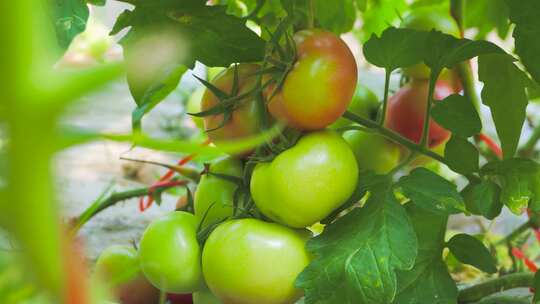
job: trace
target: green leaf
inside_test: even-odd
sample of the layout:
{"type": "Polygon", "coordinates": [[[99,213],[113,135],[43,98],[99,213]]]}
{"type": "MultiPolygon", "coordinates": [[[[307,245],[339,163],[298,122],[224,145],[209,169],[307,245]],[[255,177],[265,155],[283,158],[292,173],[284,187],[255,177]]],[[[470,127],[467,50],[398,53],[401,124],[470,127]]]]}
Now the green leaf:
{"type": "Polygon", "coordinates": [[[478,30],[475,39],[483,39],[494,29],[496,29],[499,37],[503,39],[507,37],[510,25],[508,21],[509,13],[508,7],[505,2],[505,0],[476,0],[472,1],[464,1],[464,7],[463,11],[465,28],[469,29],[474,28],[478,30]]]}
{"type": "Polygon", "coordinates": [[[479,133],[481,131],[482,125],[480,118],[476,109],[472,103],[468,99],[461,95],[457,94],[453,94],[440,101],[434,103],[434,107],[431,111],[432,116],[435,120],[438,123],[443,127],[449,130],[454,134],[463,137],[469,137],[479,133]]]}
{"type": "Polygon", "coordinates": [[[463,61],[485,54],[506,54],[503,50],[493,43],[486,41],[474,41],[467,39],[459,39],[451,35],[432,30],[427,37],[425,46],[430,52],[425,52],[424,63],[430,67],[432,71],[439,73],[444,67],[451,68],[463,61]]]}
{"type": "Polygon", "coordinates": [[[407,10],[408,5],[406,0],[373,0],[367,1],[368,5],[362,15],[363,24],[359,33],[359,37],[362,42],[367,40],[374,34],[379,35],[391,25],[395,24],[399,19],[403,12],[407,10]]]}
{"type": "Polygon", "coordinates": [[[403,192],[406,197],[410,198],[412,202],[420,207],[441,215],[446,215],[460,213],[465,210],[463,199],[457,191],[456,186],[428,169],[422,168],[416,168],[407,176],[401,177],[396,186],[401,187],[403,192]]]}
{"type": "Polygon", "coordinates": [[[425,41],[427,36],[426,32],[408,29],[400,29],[391,27],[386,30],[378,37],[374,34],[364,45],[363,49],[364,55],[367,61],[379,67],[392,71],[400,67],[407,67],[413,65],[422,61],[425,48],[425,41]]]}
{"type": "Polygon", "coordinates": [[[467,211],[477,215],[481,215],[488,219],[492,220],[500,214],[503,205],[500,199],[500,194],[501,190],[498,185],[491,181],[486,180],[475,184],[470,184],[465,187],[461,193],[464,198],[467,211]]]}
{"type": "Polygon", "coordinates": [[[413,269],[406,271],[398,271],[397,276],[398,293],[393,303],[398,304],[417,303],[428,304],[445,304],[456,303],[458,291],[455,283],[452,279],[445,264],[442,260],[442,254],[444,247],[444,239],[448,217],[438,215],[420,208],[412,203],[407,203],[406,209],[414,228],[418,241],[418,252],[413,269]]]}
{"type": "Polygon", "coordinates": [[[487,273],[493,273],[497,272],[496,262],[488,250],[481,241],[467,234],[457,234],[450,239],[447,244],[448,247],[454,256],[462,263],[471,265],[487,273]]]}
{"type": "Polygon", "coordinates": [[[106,2],[106,0],[87,0],[87,4],[88,3],[92,5],[99,6],[105,6],[106,2]]]}
{"type": "Polygon", "coordinates": [[[511,57],[504,55],[493,54],[479,56],[479,78],[484,84],[481,94],[483,103],[490,107],[492,116],[502,147],[504,157],[509,158],[513,157],[516,151],[521,133],[522,127],[526,117],[526,109],[528,102],[525,88],[526,84],[525,77],[520,69],[516,67],[511,57]]]}
{"type": "MultiPolygon", "coordinates": [[[[143,117],[158,104],[168,96],[168,95],[175,90],[182,77],[187,70],[186,66],[171,66],[163,74],[161,79],[151,84],[141,97],[137,97],[135,90],[131,90],[137,104],[137,108],[132,111],[132,124],[134,129],[140,129],[143,117]]],[[[132,86],[130,82],[130,89],[132,86]]]]}
{"type": "Polygon", "coordinates": [[[356,10],[354,4],[354,0],[336,0],[332,1],[324,0],[315,0],[314,2],[315,16],[321,27],[337,34],[345,33],[351,30],[356,19],[356,10]]]}
{"type": "Polygon", "coordinates": [[[510,20],[516,24],[513,34],[515,41],[516,52],[520,57],[524,65],[536,81],[536,82],[540,83],[540,59],[538,55],[540,52],[540,29],[540,20],[538,17],[538,12],[540,12],[540,2],[536,0],[525,0],[515,1],[505,0],[510,10],[510,20]]]}
{"type": "Polygon", "coordinates": [[[151,31],[165,30],[170,35],[182,42],[183,46],[187,47],[187,55],[179,63],[191,68],[194,66],[195,61],[199,61],[208,66],[217,66],[228,67],[231,63],[260,61],[264,58],[265,42],[245,25],[245,20],[226,14],[226,6],[206,6],[203,1],[194,0],[178,1],[167,0],[158,2],[151,0],[138,1],[134,10],[121,15],[113,29],[113,34],[126,27],[132,26],[126,38],[122,40],[123,44],[128,47],[132,42],[140,40],[151,31]]]}
{"type": "Polygon", "coordinates": [[[540,211],[540,164],[530,159],[514,158],[500,161],[494,161],[487,164],[481,169],[481,173],[489,177],[501,187],[501,192],[500,199],[514,214],[521,214],[524,208],[528,207],[536,211],[540,211]]]}
{"type": "Polygon", "coordinates": [[[296,286],[305,290],[305,303],[389,303],[394,299],[396,292],[396,270],[404,270],[409,269],[413,266],[417,250],[416,237],[411,223],[403,207],[396,200],[391,189],[391,180],[387,177],[385,181],[373,186],[370,197],[364,207],[355,209],[326,227],[322,234],[308,241],[307,249],[314,255],[314,259],[297,278],[296,286]]]}
{"type": "Polygon", "coordinates": [[[456,172],[466,175],[474,172],[478,171],[479,167],[479,153],[475,146],[465,139],[455,135],[452,135],[450,139],[446,144],[445,149],[444,156],[447,161],[449,167],[456,172]]]}
{"type": "Polygon", "coordinates": [[[56,33],[57,40],[60,47],[64,50],[68,48],[75,36],[81,33],[85,30],[87,21],[89,16],[89,11],[85,0],[51,0],[52,10],[52,16],[56,33]]]}
{"type": "Polygon", "coordinates": [[[356,0],[356,6],[361,12],[365,12],[366,11],[367,5],[368,0],[356,0]]]}

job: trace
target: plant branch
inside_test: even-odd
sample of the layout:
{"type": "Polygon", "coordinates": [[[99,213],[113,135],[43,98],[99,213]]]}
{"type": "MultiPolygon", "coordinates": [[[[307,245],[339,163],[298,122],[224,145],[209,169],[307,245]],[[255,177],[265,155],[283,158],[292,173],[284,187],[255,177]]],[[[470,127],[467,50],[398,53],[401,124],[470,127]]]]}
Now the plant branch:
{"type": "Polygon", "coordinates": [[[474,78],[471,67],[469,61],[458,63],[457,67],[457,71],[460,79],[462,83],[464,96],[478,109],[481,103],[481,101],[476,91],[474,78]]]}
{"type": "Polygon", "coordinates": [[[443,157],[436,153],[423,146],[421,146],[384,127],[379,125],[375,122],[358,116],[348,111],[343,114],[343,117],[359,124],[363,126],[376,131],[383,136],[408,148],[409,150],[423,154],[440,162],[448,165],[446,161],[443,157]]]}
{"type": "Polygon", "coordinates": [[[514,273],[486,281],[460,290],[458,296],[458,303],[467,303],[476,302],[487,296],[503,291],[515,288],[526,287],[532,287],[534,277],[534,273],[514,273]]]}
{"type": "MultiPolygon", "coordinates": [[[[426,111],[425,113],[423,126],[421,139],[420,144],[421,147],[425,147],[429,146],[429,136],[431,116],[431,109],[433,102],[433,96],[437,79],[437,77],[432,76],[429,83],[428,97],[426,111]]],[[[439,73],[437,73],[433,75],[439,75],[439,73]]]]}
{"type": "Polygon", "coordinates": [[[514,240],[514,239],[518,237],[528,230],[528,229],[532,227],[532,223],[529,219],[528,221],[519,226],[509,234],[502,239],[496,242],[495,245],[500,245],[507,244],[514,240]]]}
{"type": "Polygon", "coordinates": [[[106,198],[102,199],[98,199],[77,217],[73,219],[74,225],[73,231],[76,232],[85,224],[92,218],[104,210],[114,205],[119,202],[134,198],[150,195],[152,193],[157,189],[166,189],[178,186],[174,184],[172,185],[168,185],[157,187],[148,187],[135,189],[122,192],[117,192],[113,193],[106,198]]]}
{"type": "Polygon", "coordinates": [[[385,84],[383,102],[383,106],[381,114],[379,118],[379,125],[383,127],[386,117],[387,108],[388,100],[389,87],[391,71],[387,69],[385,75],[385,84]]]}
{"type": "Polygon", "coordinates": [[[533,132],[530,137],[522,148],[523,149],[520,149],[519,153],[521,156],[528,157],[532,156],[533,153],[536,145],[540,139],[540,124],[538,124],[533,130],[533,132]]]}

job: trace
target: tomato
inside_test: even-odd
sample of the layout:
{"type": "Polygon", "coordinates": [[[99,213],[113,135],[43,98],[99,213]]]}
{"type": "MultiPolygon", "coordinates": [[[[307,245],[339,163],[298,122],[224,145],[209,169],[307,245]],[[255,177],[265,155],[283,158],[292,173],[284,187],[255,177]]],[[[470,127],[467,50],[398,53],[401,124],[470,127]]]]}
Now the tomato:
{"type": "Polygon", "coordinates": [[[139,256],[136,250],[130,246],[124,246],[117,245],[106,248],[100,255],[96,263],[95,270],[95,275],[106,283],[112,290],[112,294],[123,304],[144,304],[159,303],[159,290],[157,289],[148,282],[142,273],[139,266],[139,256]]]}
{"type": "Polygon", "coordinates": [[[315,130],[324,128],[337,120],[346,110],[354,93],[357,79],[357,67],[353,55],[345,42],[333,33],[316,29],[299,31],[294,35],[297,51],[297,61],[286,77],[281,91],[269,101],[269,111],[277,119],[286,121],[295,128],[306,130],[315,130]]]}
{"type": "Polygon", "coordinates": [[[320,131],[304,135],[295,146],[281,153],[271,163],[258,163],[254,170],[250,186],[253,199],[258,208],[264,215],[277,222],[288,226],[297,228],[310,226],[324,218],[335,209],[345,202],[354,190],[358,179],[358,167],[353,153],[348,145],[340,135],[333,131],[320,131]]]}
{"type": "MultiPolygon", "coordinates": [[[[377,115],[377,111],[380,105],[378,97],[368,88],[362,85],[357,85],[356,90],[351,102],[348,107],[347,110],[363,118],[375,120],[377,115]]],[[[353,123],[349,120],[344,118],[339,118],[337,121],[330,125],[330,129],[337,129],[351,125],[353,123]]]]}
{"type": "Polygon", "coordinates": [[[167,299],[169,304],[193,304],[193,298],[192,294],[167,294],[167,299]]]}
{"type": "Polygon", "coordinates": [[[273,223],[269,223],[254,219],[229,220],[217,227],[211,234],[206,242],[203,250],[202,261],[204,277],[211,291],[224,303],[247,304],[257,303],[262,304],[276,304],[295,303],[302,295],[302,291],[295,288],[294,282],[299,273],[309,264],[310,258],[304,246],[311,233],[305,230],[295,230],[273,223]]]}
{"type": "MultiPolygon", "coordinates": [[[[232,113],[230,120],[222,126],[224,118],[223,114],[212,115],[203,117],[205,130],[208,130],[208,136],[213,142],[225,140],[238,139],[254,135],[259,131],[259,125],[257,105],[254,101],[254,95],[252,94],[240,101],[238,106],[232,113]]],[[[255,64],[240,64],[236,67],[238,75],[238,96],[255,88],[257,79],[256,73],[261,67],[255,64]]],[[[214,86],[229,94],[232,92],[235,72],[235,67],[230,67],[219,74],[212,82],[214,86]]],[[[206,111],[212,108],[218,104],[219,100],[210,90],[206,89],[203,95],[201,105],[201,110],[206,111]]]]}
{"type": "MultiPolygon", "coordinates": [[[[205,87],[199,87],[191,94],[187,102],[186,107],[186,111],[189,113],[197,113],[201,112],[201,103],[203,95],[205,91],[205,87]]],[[[202,130],[204,130],[204,122],[203,118],[195,116],[191,116],[191,118],[196,127],[202,130]]]]}
{"type": "Polygon", "coordinates": [[[207,289],[203,289],[193,294],[193,303],[196,304],[222,304],[222,303],[211,291],[207,289]]]}
{"type": "Polygon", "coordinates": [[[378,134],[355,130],[352,130],[344,132],[343,137],[351,147],[354,153],[360,170],[370,170],[376,173],[383,174],[387,173],[399,164],[400,156],[400,148],[382,136],[378,134]]]}
{"type": "Polygon", "coordinates": [[[200,263],[200,248],[196,237],[198,222],[194,215],[186,212],[178,211],[170,213],[155,220],[149,225],[143,234],[139,247],[140,261],[141,268],[148,280],[155,286],[161,290],[171,293],[190,293],[199,289],[202,281],[202,277],[200,263]]]}
{"type": "MultiPolygon", "coordinates": [[[[458,26],[454,19],[448,14],[443,13],[436,10],[424,8],[426,9],[417,9],[413,11],[403,19],[400,27],[418,30],[429,31],[433,29],[438,30],[444,33],[452,35],[456,37],[460,37],[460,31],[458,26]]],[[[429,79],[430,75],[430,69],[425,64],[421,63],[404,69],[404,73],[408,76],[415,79],[429,79]]],[[[444,69],[442,77],[448,79],[456,75],[449,75],[448,70],[444,69]]],[[[449,74],[455,74],[454,70],[449,74]]]]}
{"type": "MultiPolygon", "coordinates": [[[[203,227],[216,223],[233,215],[233,204],[234,194],[238,186],[232,182],[216,176],[205,174],[201,178],[194,196],[194,204],[195,214],[199,220],[204,220],[202,226],[203,227]]],[[[210,173],[222,174],[241,178],[243,176],[242,163],[239,159],[227,157],[218,160],[210,165],[210,173]]]]}
{"type": "MultiPolygon", "coordinates": [[[[419,80],[415,80],[399,89],[388,101],[387,118],[384,125],[412,141],[416,143],[420,142],[422,134],[425,115],[427,104],[429,85],[428,81],[419,80]]],[[[450,136],[450,132],[440,126],[430,118],[428,142],[430,148],[436,147],[447,140],[450,136]]],[[[436,86],[434,92],[434,99],[439,100],[444,98],[453,93],[451,87],[445,82],[439,81],[436,86]]]]}

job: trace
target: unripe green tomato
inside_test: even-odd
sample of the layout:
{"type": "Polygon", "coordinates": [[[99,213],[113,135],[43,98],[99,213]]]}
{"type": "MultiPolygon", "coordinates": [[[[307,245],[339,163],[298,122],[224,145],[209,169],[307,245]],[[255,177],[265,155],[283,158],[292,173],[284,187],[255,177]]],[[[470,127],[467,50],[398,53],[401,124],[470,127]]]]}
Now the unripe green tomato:
{"type": "Polygon", "coordinates": [[[100,280],[104,282],[118,301],[123,304],[146,304],[159,303],[159,290],[150,284],[144,276],[139,267],[139,256],[137,252],[133,247],[116,245],[106,248],[100,255],[95,266],[94,275],[100,280]]]}
{"type": "MultiPolygon", "coordinates": [[[[201,112],[201,105],[202,97],[205,91],[205,87],[199,87],[192,93],[188,100],[186,107],[187,113],[197,113],[201,112]]],[[[192,116],[191,117],[191,118],[197,128],[204,131],[204,121],[202,117],[192,116]]]]}
{"type": "Polygon", "coordinates": [[[269,218],[277,222],[291,227],[300,228],[309,226],[323,219],[347,200],[356,187],[358,179],[358,167],[352,150],[342,137],[334,131],[318,131],[303,136],[296,145],[280,154],[271,162],[257,164],[252,175],[251,185],[251,192],[254,202],[262,213],[269,218]]]}
{"type": "Polygon", "coordinates": [[[280,304],[295,303],[302,295],[302,291],[296,288],[294,284],[296,278],[310,262],[310,257],[305,248],[306,241],[311,234],[305,230],[295,230],[276,224],[254,219],[241,219],[226,222],[217,227],[211,234],[205,244],[202,257],[203,272],[207,284],[211,291],[224,303],[247,304],[280,304]]]}
{"type": "MultiPolygon", "coordinates": [[[[358,84],[356,88],[355,93],[352,100],[347,109],[349,111],[363,118],[368,119],[372,119],[376,118],[376,114],[379,106],[380,105],[378,97],[368,88],[365,86],[358,84]]],[[[340,118],[328,127],[331,129],[337,129],[345,127],[350,125],[354,122],[344,118],[340,118]]]]}
{"type": "Polygon", "coordinates": [[[140,266],[145,275],[152,284],[163,291],[171,293],[190,293],[199,289],[202,285],[202,276],[200,262],[200,247],[196,237],[197,231],[198,221],[194,215],[186,212],[179,211],[175,211],[161,217],[153,221],[147,228],[143,234],[140,244],[139,250],[140,258],[140,266]]]}
{"type": "MultiPolygon", "coordinates": [[[[413,11],[403,19],[400,27],[404,28],[427,31],[434,29],[456,37],[460,37],[460,30],[454,19],[448,14],[431,9],[424,8],[426,9],[418,9],[413,11]]],[[[430,69],[425,64],[421,63],[404,69],[405,75],[415,79],[429,79],[430,75],[430,69]]],[[[448,70],[444,69],[443,74],[447,74],[448,70]]]]}
{"type": "MultiPolygon", "coordinates": [[[[203,228],[218,222],[233,215],[233,206],[234,194],[238,186],[232,182],[210,174],[206,174],[201,177],[194,196],[194,204],[195,214],[202,223],[203,228]]],[[[226,157],[216,161],[210,165],[210,173],[222,174],[241,178],[243,176],[242,161],[231,157],[226,157]]]]}
{"type": "Polygon", "coordinates": [[[224,303],[220,301],[208,288],[201,290],[194,293],[193,294],[193,304],[220,304],[224,303]]]}
{"type": "Polygon", "coordinates": [[[381,175],[387,173],[398,165],[400,158],[400,148],[379,134],[371,133],[358,130],[352,130],[344,132],[343,137],[351,147],[354,153],[360,170],[370,170],[381,175]]]}

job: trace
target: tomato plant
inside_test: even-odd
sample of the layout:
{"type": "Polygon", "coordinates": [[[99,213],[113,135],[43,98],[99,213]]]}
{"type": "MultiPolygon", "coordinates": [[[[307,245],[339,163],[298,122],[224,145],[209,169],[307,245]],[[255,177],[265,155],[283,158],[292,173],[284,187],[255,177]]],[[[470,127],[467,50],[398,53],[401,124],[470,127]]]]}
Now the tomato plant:
{"type": "MultiPolygon", "coordinates": [[[[8,30],[2,37],[0,119],[0,303],[86,303],[106,301],[89,285],[81,252],[85,239],[90,245],[113,229],[81,229],[88,222],[117,203],[139,198],[140,212],[167,213],[151,222],[141,236],[133,232],[133,247],[112,247],[103,252],[96,265],[96,275],[122,303],[150,303],[158,301],[208,303],[477,303],[536,302],[540,299],[539,244],[540,185],[538,101],[540,89],[539,0],[510,0],[276,1],[249,0],[121,1],[131,4],[118,17],[107,38],[94,49],[75,46],[92,32],[92,20],[102,14],[88,5],[110,5],[116,1],[29,0],[0,3],[0,28],[8,30]],[[63,154],[59,151],[84,143],[103,140],[153,151],[168,152],[182,159],[175,164],[121,157],[126,161],[162,166],[169,170],[154,183],[143,180],[137,188],[118,190],[133,183],[113,184],[94,199],[79,216],[74,216],[57,202],[80,201],[63,197],[67,191],[55,191],[67,172],[77,172],[76,161],[56,168],[57,160],[72,154],[88,156],[85,145],[63,154]],[[132,98],[131,132],[110,133],[108,124],[74,123],[73,103],[100,98],[121,87],[128,88],[132,98]],[[189,137],[187,112],[208,136],[189,137]],[[170,114],[176,123],[163,133],[145,125],[159,126],[170,114]],[[72,55],[88,50],[97,59],[82,63],[72,55]],[[65,230],[78,237],[77,249],[65,244],[65,230]],[[125,72],[124,86],[106,84],[125,72]],[[519,287],[519,298],[505,291],[519,287]],[[69,46],[70,50],[61,62],[55,62],[69,46]],[[146,116],[167,98],[167,104],[146,116]],[[106,91],[90,95],[97,87],[106,91]],[[196,92],[189,101],[187,92],[196,92]]],[[[126,226],[139,226],[142,218],[130,213],[126,226]]],[[[83,171],[104,178],[94,162],[83,171]]],[[[109,105],[90,102],[85,105],[93,113],[109,105]]],[[[114,219],[116,213],[110,213],[103,221],[114,219]]]]}
{"type": "Polygon", "coordinates": [[[196,236],[197,221],[196,217],[192,214],[185,212],[177,211],[166,215],[153,221],[146,229],[141,239],[139,251],[140,257],[140,266],[147,279],[155,286],[164,291],[174,293],[187,293],[195,291],[199,289],[202,283],[202,277],[200,265],[200,248],[196,236]]]}
{"type": "Polygon", "coordinates": [[[301,228],[309,226],[321,220],[347,200],[354,190],[358,177],[358,167],[353,153],[348,145],[337,133],[330,131],[318,131],[304,136],[291,148],[278,155],[271,163],[259,163],[254,170],[251,182],[251,192],[254,202],[263,214],[279,223],[292,227],[301,228]]]}
{"type": "Polygon", "coordinates": [[[295,287],[294,282],[296,277],[309,262],[310,258],[304,247],[309,235],[308,231],[298,231],[275,224],[253,219],[240,219],[226,222],[213,231],[205,244],[202,257],[203,270],[205,279],[211,291],[224,303],[293,303],[301,297],[302,292],[295,287]],[[242,267],[238,267],[241,263],[242,267]]]}

